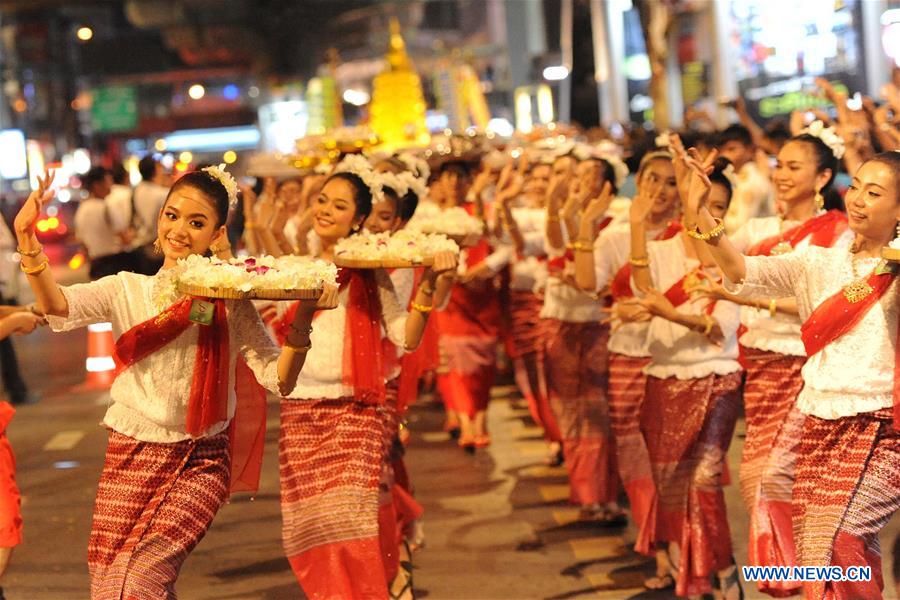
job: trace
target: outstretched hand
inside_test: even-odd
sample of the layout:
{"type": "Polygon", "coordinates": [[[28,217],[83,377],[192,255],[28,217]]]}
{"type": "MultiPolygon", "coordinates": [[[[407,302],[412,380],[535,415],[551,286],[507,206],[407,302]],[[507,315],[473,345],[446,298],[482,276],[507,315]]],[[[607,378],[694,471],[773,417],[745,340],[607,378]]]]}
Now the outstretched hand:
{"type": "Polygon", "coordinates": [[[36,223],[40,217],[44,208],[54,197],[54,192],[51,188],[55,177],[55,171],[47,169],[42,177],[37,178],[38,184],[37,189],[31,192],[24,204],[16,216],[14,222],[14,228],[16,233],[28,234],[34,233],[36,223]]]}

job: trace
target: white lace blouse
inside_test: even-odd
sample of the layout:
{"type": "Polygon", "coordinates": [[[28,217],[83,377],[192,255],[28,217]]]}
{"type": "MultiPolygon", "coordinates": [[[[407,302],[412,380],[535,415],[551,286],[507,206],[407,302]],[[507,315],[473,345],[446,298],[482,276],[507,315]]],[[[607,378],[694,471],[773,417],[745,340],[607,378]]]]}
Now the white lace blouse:
{"type": "MultiPolygon", "coordinates": [[[[188,400],[192,382],[199,324],[189,328],[169,344],[123,371],[115,381],[110,391],[111,402],[103,420],[105,426],[140,441],[170,443],[190,439],[185,429],[188,400]]],[[[52,331],[68,331],[96,323],[111,322],[114,338],[118,337],[133,327],[154,317],[177,299],[170,271],[165,270],[152,277],[124,272],[89,283],[60,288],[68,303],[68,317],[49,317],[52,331]]],[[[212,435],[224,430],[234,414],[235,404],[233,379],[235,362],[238,353],[244,358],[261,385],[274,393],[278,392],[277,360],[281,352],[269,336],[250,301],[226,301],[230,348],[228,419],[211,427],[204,435],[212,435]]]]}
{"type": "MultiPolygon", "coordinates": [[[[648,346],[651,362],[645,369],[646,374],[660,378],[675,377],[679,379],[691,379],[702,378],[712,374],[723,375],[740,371],[741,367],[737,359],[739,354],[736,333],[741,319],[738,304],[718,300],[711,315],[722,329],[724,340],[721,345],[714,345],[701,333],[659,317],[654,317],[650,322],[648,336],[648,346]]],[[[687,257],[681,234],[668,240],[648,242],[648,254],[654,287],[663,293],[690,271],[699,265],[698,260],[687,257]]],[[[687,301],[677,308],[679,312],[692,315],[702,315],[707,303],[687,301]]]]}
{"type": "MultiPolygon", "coordinates": [[[[873,306],[854,328],[808,359],[802,370],[805,385],[799,396],[797,406],[802,413],[825,419],[834,419],[874,411],[892,406],[893,374],[898,313],[898,288],[895,282],[877,304],[873,306]]],[[[815,308],[854,280],[850,255],[846,248],[808,247],[789,254],[775,257],[746,257],[746,275],[743,285],[727,284],[729,291],[750,297],[761,295],[779,297],[796,296],[801,320],[806,320],[815,308]]],[[[866,277],[879,262],[878,258],[857,259],[857,273],[866,277]]]]}
{"type": "MultiPolygon", "coordinates": [[[[619,271],[628,261],[630,253],[630,225],[626,222],[609,225],[594,242],[594,258],[596,286],[598,292],[610,285],[619,271]]],[[[608,347],[611,352],[632,357],[649,357],[647,343],[648,323],[626,323],[614,322],[609,340],[608,347]]],[[[656,236],[661,230],[655,230],[647,233],[650,239],[656,236]]]]}
{"type": "MultiPolygon", "coordinates": [[[[760,310],[754,307],[742,306],[741,311],[741,320],[747,329],[739,341],[745,347],[792,356],[806,356],[800,336],[801,319],[797,316],[778,312],[774,318],[769,316],[767,306],[760,310]]],[[[782,225],[777,216],[749,219],[730,239],[738,250],[745,254],[754,244],[797,226],[801,222],[785,220],[782,225]]],[[[853,234],[848,230],[835,242],[834,247],[847,249],[852,241],[853,234]]],[[[811,239],[807,236],[795,246],[795,251],[808,247],[811,239]]]]}
{"type": "MultiPolygon", "coordinates": [[[[346,334],[345,327],[347,312],[346,308],[349,297],[349,286],[339,293],[339,303],[336,309],[316,313],[310,338],[312,346],[306,357],[306,361],[298,379],[296,387],[286,398],[293,399],[312,399],[325,398],[334,399],[353,395],[353,388],[343,384],[343,352],[346,334]]],[[[407,310],[400,304],[390,279],[384,270],[376,270],[376,277],[382,309],[382,324],[384,333],[389,340],[402,350],[405,346],[407,310]]]]}

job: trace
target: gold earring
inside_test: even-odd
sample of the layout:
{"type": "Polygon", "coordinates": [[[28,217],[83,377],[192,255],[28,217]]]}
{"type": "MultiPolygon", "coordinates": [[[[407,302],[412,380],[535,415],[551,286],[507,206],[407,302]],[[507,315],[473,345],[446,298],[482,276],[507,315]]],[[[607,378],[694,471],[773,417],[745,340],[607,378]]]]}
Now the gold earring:
{"type": "Polygon", "coordinates": [[[160,243],[158,239],[154,241],[153,246],[154,252],[157,254],[162,254],[161,244],[160,243]]]}
{"type": "Polygon", "coordinates": [[[819,190],[818,192],[817,190],[815,197],[815,203],[818,211],[820,211],[824,209],[824,198],[819,190]]]}

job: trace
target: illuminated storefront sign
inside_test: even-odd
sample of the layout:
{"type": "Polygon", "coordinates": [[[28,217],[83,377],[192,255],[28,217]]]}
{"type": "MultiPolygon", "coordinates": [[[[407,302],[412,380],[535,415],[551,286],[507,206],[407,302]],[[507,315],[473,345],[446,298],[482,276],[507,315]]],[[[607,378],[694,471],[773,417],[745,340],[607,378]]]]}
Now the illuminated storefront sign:
{"type": "Polygon", "coordinates": [[[791,111],[828,103],[816,94],[814,79],[820,77],[839,82],[851,90],[866,89],[865,70],[862,44],[860,38],[862,12],[859,0],[785,0],[774,2],[760,2],[756,0],[732,0],[730,14],[732,26],[731,39],[737,46],[738,61],[734,66],[740,94],[745,98],[751,113],[763,118],[788,115],[791,111]]]}

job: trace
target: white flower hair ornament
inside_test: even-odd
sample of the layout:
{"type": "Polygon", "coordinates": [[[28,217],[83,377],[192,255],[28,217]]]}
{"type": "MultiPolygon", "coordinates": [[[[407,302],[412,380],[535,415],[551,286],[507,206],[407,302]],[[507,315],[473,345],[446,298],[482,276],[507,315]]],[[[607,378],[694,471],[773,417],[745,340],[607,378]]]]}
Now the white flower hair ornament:
{"type": "Polygon", "coordinates": [[[363,155],[347,155],[341,162],[337,164],[332,174],[345,173],[353,174],[360,178],[369,189],[373,199],[373,203],[383,199],[382,179],[373,169],[369,161],[363,155]]]}
{"type": "Polygon", "coordinates": [[[613,169],[616,188],[621,189],[625,182],[630,171],[623,161],[616,154],[600,153],[599,152],[598,157],[610,164],[613,169]]]}
{"type": "Polygon", "coordinates": [[[587,160],[595,157],[595,154],[590,146],[585,143],[577,142],[572,145],[571,151],[571,155],[579,161],[587,160]]]}
{"type": "Polygon", "coordinates": [[[736,189],[738,185],[738,181],[734,166],[731,162],[722,170],[722,175],[726,178],[731,186],[732,190],[736,189]]]}
{"type": "Polygon", "coordinates": [[[412,154],[405,152],[397,155],[397,157],[415,177],[420,178],[425,181],[427,181],[431,174],[427,162],[423,159],[419,158],[412,154]]]}
{"type": "Polygon", "coordinates": [[[426,200],[428,193],[428,187],[426,183],[427,179],[417,177],[407,170],[397,175],[397,178],[406,183],[408,191],[412,191],[417,197],[420,202],[426,200]]]}
{"type": "Polygon", "coordinates": [[[211,166],[203,168],[202,171],[207,173],[219,181],[226,190],[230,207],[236,205],[238,197],[238,186],[236,181],[232,175],[226,169],[226,164],[223,163],[217,166],[211,166]]]}
{"type": "Polygon", "coordinates": [[[808,127],[801,131],[801,134],[807,134],[813,137],[820,139],[826,146],[830,148],[835,158],[839,160],[843,157],[845,150],[844,142],[833,127],[826,127],[824,123],[820,120],[815,120],[808,127]]]}
{"type": "Polygon", "coordinates": [[[670,142],[669,137],[671,133],[668,129],[660,134],[655,138],[655,144],[657,148],[662,149],[668,150],[670,147],[670,142]]]}
{"type": "Polygon", "coordinates": [[[380,182],[381,190],[388,188],[392,190],[401,198],[409,191],[409,185],[407,180],[391,172],[386,172],[382,173],[377,173],[376,176],[380,182]]]}

